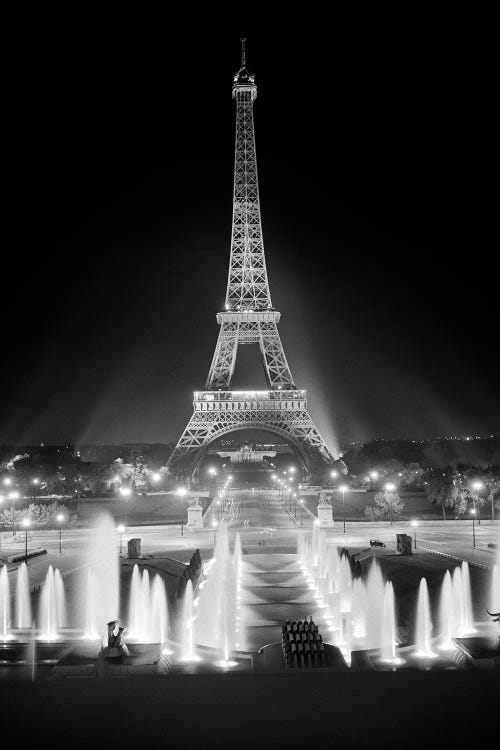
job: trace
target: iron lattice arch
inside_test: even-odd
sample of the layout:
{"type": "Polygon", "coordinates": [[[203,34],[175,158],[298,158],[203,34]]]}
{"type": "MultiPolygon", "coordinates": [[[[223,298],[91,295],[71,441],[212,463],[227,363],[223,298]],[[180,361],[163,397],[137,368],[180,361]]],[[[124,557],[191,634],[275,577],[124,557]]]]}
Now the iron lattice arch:
{"type": "Polygon", "coordinates": [[[252,428],[268,430],[284,436],[297,450],[306,477],[319,466],[335,460],[312,420],[307,409],[306,390],[297,391],[278,331],[280,314],[272,305],[267,273],[262,229],[257,170],[253,109],[257,93],[254,76],[247,70],[243,45],[241,67],[234,78],[233,97],[236,103],[236,130],[231,251],[224,312],[218,312],[219,335],[204,391],[194,393],[194,412],[169,460],[169,470],[176,476],[186,478],[193,474],[209,444],[224,434],[238,430],[252,428]],[[239,345],[259,344],[268,391],[230,391],[239,345]]]}
{"type": "MultiPolygon", "coordinates": [[[[313,453],[317,450],[321,451],[322,440],[307,412],[287,414],[283,414],[282,419],[277,419],[273,413],[259,413],[259,415],[249,412],[243,419],[233,420],[219,419],[215,416],[207,425],[207,419],[196,419],[196,414],[192,417],[179,443],[176,460],[169,465],[177,477],[190,478],[196,476],[201,462],[210,444],[226,434],[239,430],[250,429],[267,430],[284,438],[290,442],[297,451],[303,475],[308,478],[311,472],[311,464],[314,460],[313,453]],[[292,422],[296,423],[295,429],[291,429],[292,422]]],[[[328,460],[327,456],[323,457],[328,460]]]]}

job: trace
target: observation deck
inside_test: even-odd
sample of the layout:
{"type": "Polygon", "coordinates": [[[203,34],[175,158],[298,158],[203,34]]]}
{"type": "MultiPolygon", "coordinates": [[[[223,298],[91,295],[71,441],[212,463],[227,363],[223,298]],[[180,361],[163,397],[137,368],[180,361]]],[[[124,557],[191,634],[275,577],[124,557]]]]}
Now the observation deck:
{"type": "Polygon", "coordinates": [[[236,311],[223,311],[217,313],[217,321],[219,325],[223,323],[248,323],[252,322],[267,323],[278,323],[280,319],[281,313],[275,310],[268,309],[262,310],[252,310],[247,308],[247,309],[236,311]]]}
{"type": "Polygon", "coordinates": [[[256,391],[244,390],[238,391],[194,391],[193,403],[195,412],[226,411],[294,411],[307,409],[307,390],[272,390],[256,391]]]}

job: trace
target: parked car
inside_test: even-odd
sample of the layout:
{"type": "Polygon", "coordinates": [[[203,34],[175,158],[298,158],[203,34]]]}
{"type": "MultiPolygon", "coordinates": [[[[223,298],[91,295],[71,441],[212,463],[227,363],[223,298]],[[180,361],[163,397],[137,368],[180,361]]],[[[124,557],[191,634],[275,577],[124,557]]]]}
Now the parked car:
{"type": "Polygon", "coordinates": [[[373,547],[386,547],[386,544],[380,540],[374,539],[370,539],[370,546],[373,547]]]}

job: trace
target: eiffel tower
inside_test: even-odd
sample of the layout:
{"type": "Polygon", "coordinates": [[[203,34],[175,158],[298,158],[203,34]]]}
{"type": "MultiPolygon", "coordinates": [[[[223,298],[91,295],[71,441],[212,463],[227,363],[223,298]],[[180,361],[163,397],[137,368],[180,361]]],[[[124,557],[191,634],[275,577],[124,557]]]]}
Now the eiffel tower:
{"type": "Polygon", "coordinates": [[[268,430],[285,438],[295,448],[304,478],[308,478],[326,464],[335,460],[309,415],[306,390],[297,390],[287,361],[278,330],[280,314],[272,305],[266,267],[260,209],[253,114],[253,105],[257,95],[255,77],[246,67],[245,39],[241,39],[241,66],[234,78],[232,93],[236,103],[236,132],[231,253],[225,307],[224,311],[217,313],[217,321],[220,326],[217,344],[204,390],[194,392],[194,412],[168,462],[171,473],[178,477],[189,478],[196,475],[208,445],[225,434],[244,429],[268,430]],[[259,343],[268,390],[242,391],[230,390],[239,344],[259,343]]]}

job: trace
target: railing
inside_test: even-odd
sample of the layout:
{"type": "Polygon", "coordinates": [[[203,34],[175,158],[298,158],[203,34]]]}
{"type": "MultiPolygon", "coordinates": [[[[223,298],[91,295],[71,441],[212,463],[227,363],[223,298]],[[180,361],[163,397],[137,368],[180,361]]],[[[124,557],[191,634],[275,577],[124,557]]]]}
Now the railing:
{"type": "Polygon", "coordinates": [[[304,400],[306,397],[306,390],[276,390],[254,391],[244,390],[238,391],[204,391],[194,392],[194,402],[220,402],[235,401],[239,402],[246,401],[283,401],[304,400]]]}

